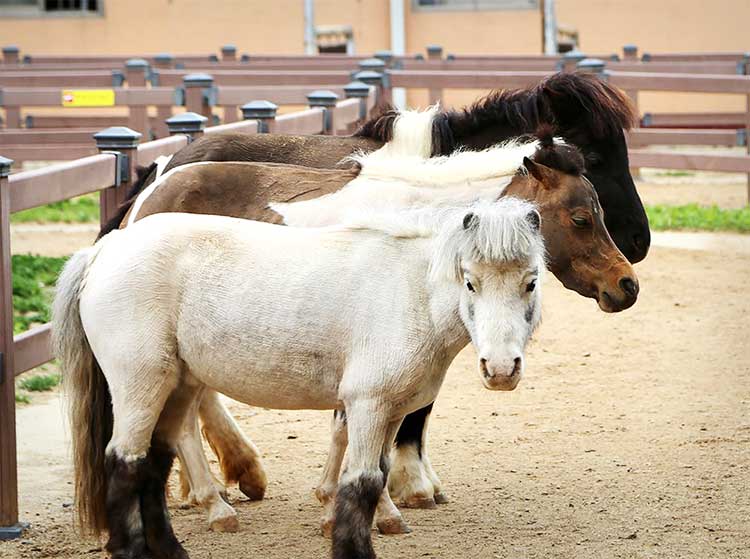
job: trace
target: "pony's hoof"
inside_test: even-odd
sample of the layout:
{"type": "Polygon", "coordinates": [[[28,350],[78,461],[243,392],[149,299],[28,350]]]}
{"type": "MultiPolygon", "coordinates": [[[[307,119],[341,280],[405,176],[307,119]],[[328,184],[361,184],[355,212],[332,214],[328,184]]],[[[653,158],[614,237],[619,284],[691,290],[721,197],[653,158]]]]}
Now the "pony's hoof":
{"type": "Polygon", "coordinates": [[[449,503],[450,501],[446,495],[442,492],[438,492],[434,494],[434,500],[436,504],[440,505],[449,503]]]}
{"type": "Polygon", "coordinates": [[[389,518],[377,521],[377,527],[380,534],[387,535],[412,533],[412,531],[405,522],[402,517],[398,517],[394,518],[389,518]]]}
{"type": "Polygon", "coordinates": [[[216,532],[224,532],[231,533],[239,531],[239,521],[235,512],[233,514],[211,520],[209,524],[209,530],[216,532]]]}
{"type": "Polygon", "coordinates": [[[406,498],[401,502],[402,506],[406,508],[423,509],[434,509],[437,507],[436,500],[432,497],[424,495],[419,494],[415,494],[406,498]]]}
{"type": "Polygon", "coordinates": [[[334,520],[327,518],[322,518],[320,523],[320,527],[321,535],[326,538],[331,539],[334,526],[334,520]]]}
{"type": "Polygon", "coordinates": [[[252,501],[262,500],[265,494],[267,483],[263,475],[263,479],[259,479],[259,476],[250,472],[246,472],[239,479],[239,490],[252,501]]]}

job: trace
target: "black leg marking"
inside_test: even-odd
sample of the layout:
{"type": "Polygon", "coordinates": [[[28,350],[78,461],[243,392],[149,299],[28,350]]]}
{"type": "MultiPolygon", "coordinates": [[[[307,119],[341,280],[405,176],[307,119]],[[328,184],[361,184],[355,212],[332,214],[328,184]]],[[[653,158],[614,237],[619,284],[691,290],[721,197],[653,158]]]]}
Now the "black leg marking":
{"type": "Polygon", "coordinates": [[[384,478],[380,475],[363,474],[355,480],[340,485],[336,497],[335,520],[334,525],[332,554],[334,559],[374,559],[375,555],[372,545],[370,533],[376,506],[384,487],[384,478]]]}
{"type": "Polygon", "coordinates": [[[105,469],[107,481],[106,509],[109,537],[106,549],[111,555],[112,559],[141,559],[150,557],[146,545],[141,517],[138,495],[139,483],[139,471],[145,459],[141,459],[131,462],[127,462],[113,455],[108,455],[105,461],[105,469]]]}
{"type": "Polygon", "coordinates": [[[175,537],[170,521],[166,500],[166,483],[171,469],[175,454],[171,448],[163,443],[157,441],[153,441],[142,470],[142,483],[140,489],[140,504],[146,542],[154,557],[161,559],[187,559],[188,555],[175,537]]]}
{"type": "Polygon", "coordinates": [[[422,455],[422,443],[426,420],[433,408],[433,402],[427,406],[408,415],[404,419],[397,434],[395,443],[398,448],[404,445],[414,445],[417,449],[420,459],[422,455]]]}

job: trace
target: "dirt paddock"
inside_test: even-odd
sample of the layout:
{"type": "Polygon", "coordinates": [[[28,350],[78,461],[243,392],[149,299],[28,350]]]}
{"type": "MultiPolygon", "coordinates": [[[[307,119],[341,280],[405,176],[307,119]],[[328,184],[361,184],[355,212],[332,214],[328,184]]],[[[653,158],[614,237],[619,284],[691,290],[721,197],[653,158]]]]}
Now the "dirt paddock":
{"type": "MultiPolygon", "coordinates": [[[[718,236],[709,251],[657,246],[637,268],[643,292],[635,308],[614,316],[597,311],[594,303],[562,289],[550,275],[545,282],[544,320],[528,353],[527,376],[511,394],[483,390],[471,348],[464,351],[453,364],[432,416],[430,455],[451,500],[434,511],[404,510],[405,517],[414,532],[401,536],[374,536],[376,552],[383,558],[750,558],[750,296],[750,237],[734,237],[731,243],[718,236]]],[[[320,477],[328,442],[329,413],[259,410],[232,403],[231,408],[262,451],[270,480],[266,500],[250,503],[232,486],[228,496],[240,515],[241,531],[232,535],[208,532],[203,510],[182,507],[174,496],[170,503],[175,531],[193,559],[327,557],[329,542],[317,534],[320,509],[311,492],[320,477]]],[[[21,518],[32,524],[22,540],[0,544],[0,557],[10,559],[52,557],[103,558],[101,543],[80,537],[73,528],[71,474],[59,395],[48,396],[18,410],[21,518]]],[[[178,495],[173,475],[172,496],[178,495]]]]}

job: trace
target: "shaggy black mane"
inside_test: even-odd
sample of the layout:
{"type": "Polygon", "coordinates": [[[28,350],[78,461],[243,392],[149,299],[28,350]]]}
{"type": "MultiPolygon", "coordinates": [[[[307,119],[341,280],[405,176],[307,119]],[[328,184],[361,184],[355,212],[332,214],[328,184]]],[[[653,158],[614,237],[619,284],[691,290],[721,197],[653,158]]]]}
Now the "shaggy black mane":
{"type": "Polygon", "coordinates": [[[581,176],[585,171],[585,160],[579,149],[573,145],[569,144],[560,144],[554,142],[554,128],[550,125],[541,125],[534,134],[541,144],[532,157],[533,161],[541,164],[545,166],[573,176],[581,176]]]}

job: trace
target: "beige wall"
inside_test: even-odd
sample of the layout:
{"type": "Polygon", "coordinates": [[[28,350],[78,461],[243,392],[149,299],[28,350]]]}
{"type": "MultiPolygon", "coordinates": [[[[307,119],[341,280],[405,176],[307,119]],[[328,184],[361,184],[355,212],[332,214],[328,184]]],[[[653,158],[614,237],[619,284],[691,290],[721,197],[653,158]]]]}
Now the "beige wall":
{"type": "MultiPolygon", "coordinates": [[[[104,17],[15,19],[0,17],[0,44],[18,44],[23,54],[145,54],[163,52],[178,54],[217,53],[221,44],[234,43],[240,53],[303,53],[303,0],[104,0],[104,17]]],[[[582,51],[601,54],[620,51],[625,43],[636,43],[642,52],[750,50],[750,39],[745,27],[750,20],[750,0],[602,0],[556,0],[559,22],[578,28],[582,51]]],[[[467,54],[541,53],[541,18],[538,10],[450,11],[414,11],[411,0],[403,0],[406,8],[407,53],[423,52],[426,45],[435,43],[444,46],[444,53],[467,54]]],[[[316,0],[316,23],[323,25],[349,24],[353,26],[357,54],[390,48],[389,4],[388,0],[316,0]]],[[[641,109],[645,111],[714,110],[739,111],[745,107],[742,97],[675,94],[642,94],[641,109]]],[[[451,92],[448,102],[459,105],[474,99],[476,92],[451,92]]],[[[410,95],[410,102],[423,105],[427,94],[417,92],[410,95]]]]}

